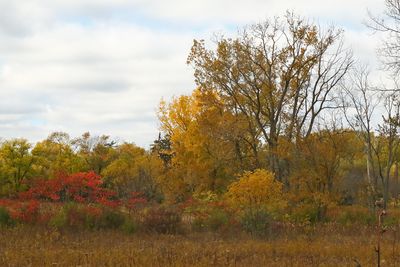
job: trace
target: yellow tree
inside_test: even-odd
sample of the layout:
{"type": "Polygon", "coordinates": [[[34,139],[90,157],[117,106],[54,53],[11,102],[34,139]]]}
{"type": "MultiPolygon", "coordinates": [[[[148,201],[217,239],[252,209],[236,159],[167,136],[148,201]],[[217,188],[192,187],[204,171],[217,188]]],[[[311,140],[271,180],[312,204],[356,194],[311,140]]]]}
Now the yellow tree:
{"type": "Polygon", "coordinates": [[[155,199],[160,198],[159,192],[156,180],[161,174],[163,166],[161,160],[154,155],[147,152],[142,148],[130,143],[123,143],[117,147],[115,153],[116,153],[115,158],[102,172],[103,177],[106,185],[110,187],[118,193],[122,197],[126,196],[131,192],[143,192],[148,199],[155,199]]]}
{"type": "Polygon", "coordinates": [[[255,234],[264,234],[269,222],[269,217],[278,215],[286,205],[286,201],[283,194],[283,184],[276,180],[273,173],[264,169],[258,169],[252,172],[246,172],[238,178],[238,180],[229,185],[228,190],[224,196],[233,209],[237,211],[241,219],[242,226],[247,230],[255,234]]]}
{"type": "Polygon", "coordinates": [[[351,54],[342,48],[341,32],[332,28],[325,31],[316,25],[289,13],[284,18],[249,26],[242,31],[237,38],[221,38],[217,41],[215,50],[207,49],[203,40],[195,40],[188,58],[188,63],[194,67],[195,80],[202,91],[215,90],[232,112],[246,117],[249,134],[259,139],[258,141],[267,144],[268,151],[267,158],[270,167],[274,172],[279,180],[283,179],[282,165],[278,156],[279,137],[285,136],[290,140],[306,136],[311,134],[319,117],[324,111],[335,107],[334,98],[339,82],[347,72],[352,63],[351,54]]]}
{"type": "Polygon", "coordinates": [[[244,121],[239,117],[226,110],[224,105],[215,93],[210,91],[206,92],[195,90],[192,95],[176,98],[169,104],[162,102],[160,106],[159,117],[161,124],[161,130],[170,137],[172,154],[173,155],[171,165],[161,182],[164,186],[165,190],[171,192],[175,196],[183,197],[196,191],[209,191],[220,192],[224,190],[232,177],[240,168],[247,168],[254,163],[254,158],[248,158],[249,146],[245,144],[243,135],[244,121]]]}
{"type": "Polygon", "coordinates": [[[252,172],[246,172],[238,178],[238,180],[230,184],[226,193],[225,196],[229,203],[235,208],[242,210],[246,210],[248,209],[253,213],[261,211],[275,212],[278,210],[283,208],[286,204],[283,194],[283,184],[275,180],[273,173],[264,169],[258,169],[252,172]]]}
{"type": "Polygon", "coordinates": [[[297,150],[293,155],[292,163],[295,170],[292,175],[299,175],[295,172],[303,172],[307,173],[304,178],[303,186],[313,190],[325,193],[336,193],[335,190],[337,190],[343,176],[343,167],[362,155],[363,147],[355,132],[344,130],[322,130],[311,135],[297,144],[297,150]],[[313,177],[316,179],[306,179],[306,177],[313,177]]]}
{"type": "Polygon", "coordinates": [[[292,170],[290,179],[291,181],[291,199],[293,206],[308,206],[312,211],[315,220],[323,219],[328,205],[338,203],[342,195],[344,179],[348,170],[352,168],[357,160],[362,157],[363,145],[354,131],[344,130],[321,130],[310,135],[294,146],[290,157],[290,161],[292,170]]]}

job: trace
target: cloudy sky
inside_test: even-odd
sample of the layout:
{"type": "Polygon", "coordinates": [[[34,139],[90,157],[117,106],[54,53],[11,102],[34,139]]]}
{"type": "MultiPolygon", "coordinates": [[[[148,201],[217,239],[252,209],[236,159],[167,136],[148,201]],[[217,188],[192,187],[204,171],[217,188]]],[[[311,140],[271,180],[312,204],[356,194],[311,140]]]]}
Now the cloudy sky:
{"type": "Polygon", "coordinates": [[[346,31],[346,45],[352,47],[356,56],[363,61],[369,61],[376,66],[375,51],[377,40],[363,24],[367,17],[367,9],[377,13],[384,9],[384,0],[245,0],[91,0],[0,0],[0,138],[23,137],[33,142],[46,138],[52,131],[64,131],[75,137],[86,131],[96,134],[105,134],[146,147],[158,136],[156,109],[161,98],[169,99],[173,96],[189,93],[194,87],[192,70],[185,62],[193,39],[211,39],[214,32],[233,36],[239,27],[279,15],[288,10],[315,20],[321,25],[337,25],[346,31]]]}

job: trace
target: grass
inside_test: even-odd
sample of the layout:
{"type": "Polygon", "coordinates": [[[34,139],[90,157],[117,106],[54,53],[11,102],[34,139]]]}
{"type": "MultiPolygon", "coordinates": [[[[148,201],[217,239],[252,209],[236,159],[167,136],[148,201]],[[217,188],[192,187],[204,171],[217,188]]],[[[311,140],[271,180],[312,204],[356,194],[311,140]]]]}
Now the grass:
{"type": "MultiPolygon", "coordinates": [[[[137,233],[131,236],[120,231],[106,230],[74,232],[70,231],[60,231],[55,229],[21,225],[11,228],[2,228],[0,242],[0,266],[180,266],[357,266],[355,259],[363,266],[376,266],[376,261],[374,249],[375,241],[374,228],[365,226],[359,227],[340,226],[332,224],[324,224],[317,227],[311,226],[284,228],[274,231],[274,235],[266,239],[256,239],[244,233],[235,234],[197,233],[174,235],[152,234],[137,233]]],[[[382,244],[382,266],[398,266],[400,262],[399,257],[400,253],[397,234],[388,231],[384,236],[382,244]]]]}

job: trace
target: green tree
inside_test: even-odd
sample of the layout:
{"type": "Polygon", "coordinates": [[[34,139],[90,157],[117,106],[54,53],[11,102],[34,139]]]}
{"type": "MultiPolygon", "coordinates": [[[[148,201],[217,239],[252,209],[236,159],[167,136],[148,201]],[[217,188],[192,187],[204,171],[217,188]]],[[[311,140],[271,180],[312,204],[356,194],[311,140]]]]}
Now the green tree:
{"type": "Polygon", "coordinates": [[[54,132],[48,136],[48,138],[36,144],[32,151],[32,155],[36,156],[36,161],[35,168],[37,175],[43,178],[51,178],[60,173],[66,173],[70,174],[81,171],[85,170],[85,162],[74,152],[72,148],[72,144],[70,138],[68,134],[63,132],[54,132]]]}
{"type": "Polygon", "coordinates": [[[1,175],[3,187],[3,190],[9,193],[15,193],[21,191],[23,188],[23,182],[24,182],[33,176],[34,172],[33,166],[35,162],[35,157],[31,153],[31,144],[25,139],[13,139],[5,141],[1,144],[0,149],[1,175]]]}
{"type": "Polygon", "coordinates": [[[85,160],[86,164],[87,170],[94,170],[97,174],[101,174],[102,170],[113,160],[115,150],[114,149],[116,145],[116,141],[110,139],[110,137],[106,135],[96,136],[92,136],[89,132],[85,132],[81,137],[72,140],[72,144],[75,148],[79,156],[85,160]]]}

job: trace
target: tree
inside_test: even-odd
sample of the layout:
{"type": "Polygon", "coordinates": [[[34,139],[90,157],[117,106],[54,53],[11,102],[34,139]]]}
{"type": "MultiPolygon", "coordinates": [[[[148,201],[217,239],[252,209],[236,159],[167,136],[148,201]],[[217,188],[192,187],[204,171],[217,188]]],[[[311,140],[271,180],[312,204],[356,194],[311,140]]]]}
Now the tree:
{"type": "Polygon", "coordinates": [[[336,108],[334,101],[339,82],[344,77],[352,63],[351,54],[343,48],[341,38],[342,32],[331,28],[324,32],[319,27],[293,15],[289,12],[283,20],[277,19],[245,28],[236,39],[222,38],[218,39],[215,50],[207,49],[203,40],[195,40],[188,58],[188,63],[194,67],[195,80],[202,91],[215,90],[233,113],[246,117],[249,134],[253,136],[256,142],[266,143],[268,147],[268,158],[269,166],[279,180],[283,180],[283,172],[278,154],[279,139],[283,134],[290,140],[310,135],[321,114],[325,110],[336,108]]]}
{"type": "Polygon", "coordinates": [[[69,135],[63,132],[55,132],[50,134],[46,140],[37,143],[33,148],[32,153],[36,158],[36,162],[35,167],[37,175],[46,179],[54,177],[61,173],[72,174],[81,171],[85,169],[85,164],[84,160],[74,153],[69,135]]]}
{"type": "Polygon", "coordinates": [[[395,74],[399,74],[400,70],[400,0],[385,0],[386,7],[386,11],[381,15],[373,15],[371,12],[369,15],[370,21],[367,25],[376,32],[380,32],[384,34],[384,38],[381,46],[378,50],[379,54],[388,70],[392,70],[395,74]]]}
{"type": "Polygon", "coordinates": [[[344,113],[349,125],[357,132],[364,142],[367,164],[367,178],[373,189],[372,203],[374,202],[375,192],[379,189],[378,184],[378,179],[381,183],[381,186],[385,208],[389,197],[389,187],[390,175],[395,163],[399,160],[398,156],[400,147],[399,139],[400,115],[400,102],[397,93],[390,90],[383,89],[379,90],[370,85],[368,78],[368,72],[364,69],[356,71],[351,82],[347,84],[345,100],[343,101],[344,113]],[[385,111],[382,115],[382,121],[378,126],[377,132],[374,132],[372,126],[372,120],[375,108],[380,104],[383,98],[383,107],[385,111]],[[353,110],[354,117],[348,114],[352,114],[351,110],[353,110]]]}
{"type": "Polygon", "coordinates": [[[370,186],[373,186],[373,191],[375,191],[377,187],[377,177],[375,171],[374,152],[373,148],[374,138],[374,131],[372,121],[375,110],[380,104],[380,98],[377,92],[370,83],[369,78],[369,72],[366,66],[353,70],[349,76],[349,81],[345,83],[342,98],[342,102],[343,114],[348,124],[358,135],[364,141],[367,166],[367,181],[370,186]]]}
{"type": "Polygon", "coordinates": [[[86,162],[87,166],[87,170],[94,170],[97,174],[101,174],[102,170],[110,163],[113,157],[114,148],[116,144],[116,141],[110,139],[110,137],[106,135],[96,136],[91,136],[89,132],[86,132],[79,138],[72,140],[72,145],[76,147],[78,153],[86,162]]]}
{"type": "Polygon", "coordinates": [[[1,144],[0,151],[1,172],[3,183],[9,185],[9,193],[14,193],[19,192],[22,188],[23,182],[32,177],[34,172],[33,165],[35,161],[35,157],[30,153],[31,145],[26,139],[12,139],[6,141],[1,144]]]}
{"type": "Polygon", "coordinates": [[[151,153],[156,154],[163,162],[165,170],[169,167],[170,167],[173,156],[171,140],[170,136],[168,134],[165,136],[163,138],[160,132],[157,140],[155,140],[151,146],[151,153]]]}
{"type": "Polygon", "coordinates": [[[133,144],[127,143],[123,143],[117,147],[115,152],[116,154],[115,158],[102,172],[106,185],[116,191],[120,197],[127,197],[132,192],[140,192],[144,194],[147,199],[151,199],[160,198],[159,193],[160,195],[156,181],[162,170],[162,162],[154,156],[150,154],[143,149],[133,144]]]}
{"type": "Polygon", "coordinates": [[[384,201],[384,207],[386,208],[389,198],[389,184],[391,172],[395,162],[399,162],[400,142],[399,136],[400,128],[400,101],[399,96],[393,93],[386,97],[384,105],[386,112],[386,114],[382,116],[383,122],[379,127],[379,138],[377,146],[375,149],[377,160],[378,174],[381,181],[384,201]]]}
{"type": "Polygon", "coordinates": [[[353,161],[360,156],[360,147],[362,149],[362,144],[359,140],[354,131],[339,129],[324,129],[312,134],[297,144],[295,153],[292,154],[291,162],[293,170],[291,174],[292,186],[292,190],[295,194],[302,195],[302,197],[308,197],[314,194],[320,194],[325,195],[326,200],[335,201],[340,197],[342,180],[345,175],[345,167],[351,165],[353,161]]]}
{"type": "Polygon", "coordinates": [[[160,106],[159,117],[161,124],[161,129],[165,135],[169,137],[169,144],[168,155],[174,155],[168,158],[170,162],[161,182],[166,192],[171,192],[173,196],[182,198],[195,192],[210,191],[217,193],[223,192],[235,173],[243,169],[248,169],[254,162],[254,158],[248,156],[251,149],[245,141],[246,137],[242,118],[231,113],[221,101],[215,92],[194,90],[192,95],[175,98],[169,103],[162,102],[160,106]]]}

